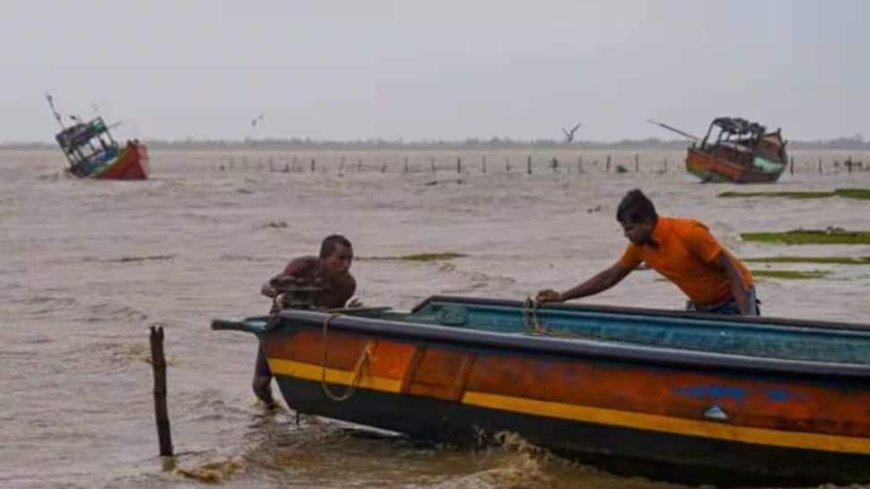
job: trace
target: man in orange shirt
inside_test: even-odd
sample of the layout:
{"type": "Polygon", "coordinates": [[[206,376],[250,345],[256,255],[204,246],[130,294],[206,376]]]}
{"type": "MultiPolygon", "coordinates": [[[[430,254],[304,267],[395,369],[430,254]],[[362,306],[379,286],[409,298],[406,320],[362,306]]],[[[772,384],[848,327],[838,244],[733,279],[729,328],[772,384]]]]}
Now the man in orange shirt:
{"type": "Polygon", "coordinates": [[[658,216],[652,202],[639,190],[635,189],[627,193],[618,206],[617,218],[630,242],[620,259],[613,265],[584,282],[562,293],[549,289],[540,291],[537,296],[538,303],[566,301],[596,294],[613,287],[643,262],[670,280],[689,297],[689,310],[723,314],[759,315],[752,277],[746,266],[717,242],[705,225],[695,220],[658,216]]]}

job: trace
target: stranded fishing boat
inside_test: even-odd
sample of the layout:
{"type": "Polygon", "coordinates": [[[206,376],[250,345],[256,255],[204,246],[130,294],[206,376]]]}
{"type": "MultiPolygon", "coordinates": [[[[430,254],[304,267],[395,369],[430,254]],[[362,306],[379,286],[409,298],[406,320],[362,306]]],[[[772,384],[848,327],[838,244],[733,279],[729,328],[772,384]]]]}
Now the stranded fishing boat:
{"type": "Polygon", "coordinates": [[[528,302],[433,296],[406,313],[383,309],[325,311],[286,309],[271,317],[213,321],[212,329],[246,331],[258,335],[286,402],[294,410],[437,440],[472,444],[500,432],[515,432],[536,445],[622,474],[643,475],[664,480],[731,485],[849,483],[870,481],[870,325],[714,315],[586,305],[549,305],[539,308],[528,302]]]}
{"type": "Polygon", "coordinates": [[[707,182],[756,183],[769,183],[776,182],[787,165],[786,143],[781,136],[781,130],[767,132],[764,126],[741,118],[719,117],[712,121],[704,138],[700,139],[690,134],[662,123],[649,121],[654,124],[689,138],[694,142],[687,151],[686,166],[689,172],[707,182]]]}
{"type": "Polygon", "coordinates": [[[128,141],[123,147],[115,141],[103,119],[99,116],[87,122],[73,116],[74,124],[67,127],[54,105],[53,98],[47,94],[48,102],[56,119],[63,129],[54,136],[70,165],[68,172],[76,177],[102,179],[129,180],[142,180],[148,178],[148,165],[149,159],[146,146],[136,141],[128,141]]]}

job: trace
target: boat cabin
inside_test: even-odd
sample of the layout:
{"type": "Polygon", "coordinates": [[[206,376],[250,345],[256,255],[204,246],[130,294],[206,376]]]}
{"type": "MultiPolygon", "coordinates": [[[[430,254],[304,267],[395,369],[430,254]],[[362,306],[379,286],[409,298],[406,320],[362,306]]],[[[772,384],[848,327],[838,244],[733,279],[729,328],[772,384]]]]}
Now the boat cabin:
{"type": "Polygon", "coordinates": [[[120,150],[118,143],[113,139],[105,123],[101,117],[97,117],[89,122],[78,122],[56,134],[56,140],[64,152],[71,166],[71,172],[78,176],[88,175],[110,162],[117,157],[120,150]]]}

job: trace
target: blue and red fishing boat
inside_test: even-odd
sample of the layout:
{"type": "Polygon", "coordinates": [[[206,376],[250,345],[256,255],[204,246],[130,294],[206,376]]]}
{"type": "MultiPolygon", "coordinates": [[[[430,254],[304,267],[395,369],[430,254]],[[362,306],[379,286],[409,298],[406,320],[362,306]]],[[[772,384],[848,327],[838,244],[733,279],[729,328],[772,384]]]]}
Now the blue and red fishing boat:
{"type": "Polygon", "coordinates": [[[243,330],[258,335],[287,405],[298,412],[333,418],[430,439],[461,443],[478,443],[502,432],[512,432],[543,448],[623,474],[642,475],[663,480],[730,485],[861,483],[870,482],[870,325],[660,311],[645,309],[565,304],[536,307],[532,302],[433,296],[408,312],[378,309],[326,311],[287,309],[268,317],[212,321],[213,329],[243,330]]]}
{"type": "Polygon", "coordinates": [[[143,180],[148,178],[149,164],[148,148],[137,140],[129,141],[123,146],[116,142],[104,120],[98,116],[86,122],[77,117],[70,117],[75,122],[69,126],[65,125],[62,118],[55,107],[52,96],[47,95],[48,102],[56,119],[63,129],[54,136],[69,163],[69,173],[77,177],[100,179],[127,180],[143,180]]]}

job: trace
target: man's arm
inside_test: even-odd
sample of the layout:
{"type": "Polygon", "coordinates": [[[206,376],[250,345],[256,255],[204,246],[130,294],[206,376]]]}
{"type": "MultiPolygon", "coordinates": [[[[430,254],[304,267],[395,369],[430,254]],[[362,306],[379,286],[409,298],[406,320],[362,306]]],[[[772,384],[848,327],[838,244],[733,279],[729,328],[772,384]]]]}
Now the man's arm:
{"type": "Polygon", "coordinates": [[[725,272],[728,278],[733,296],[742,315],[746,315],[750,313],[749,293],[745,286],[740,272],[732,257],[727,252],[723,251],[717,255],[714,261],[717,266],[725,272]]]}
{"type": "Polygon", "coordinates": [[[570,300],[594,295],[604,291],[614,286],[623,280],[633,269],[624,265],[619,261],[612,266],[589,279],[566,291],[561,293],[551,290],[545,290],[538,293],[537,298],[538,302],[562,302],[570,300]]]}
{"type": "Polygon", "coordinates": [[[263,284],[261,288],[261,294],[265,296],[274,299],[278,295],[278,291],[272,286],[272,281],[277,278],[284,277],[283,273],[277,275],[268,281],[263,284]]]}
{"type": "Polygon", "coordinates": [[[261,294],[274,299],[278,294],[277,289],[272,285],[274,281],[304,274],[309,271],[311,267],[316,266],[317,260],[315,257],[305,257],[297,258],[290,261],[283,271],[273,277],[261,286],[261,294]]]}
{"type": "Polygon", "coordinates": [[[732,294],[742,315],[747,315],[750,310],[748,292],[742,278],[740,270],[734,259],[718,242],[712,235],[707,227],[698,222],[684,237],[687,247],[703,261],[714,265],[725,273],[729,282],[732,294]]]}

